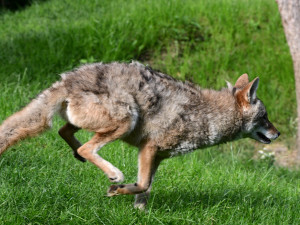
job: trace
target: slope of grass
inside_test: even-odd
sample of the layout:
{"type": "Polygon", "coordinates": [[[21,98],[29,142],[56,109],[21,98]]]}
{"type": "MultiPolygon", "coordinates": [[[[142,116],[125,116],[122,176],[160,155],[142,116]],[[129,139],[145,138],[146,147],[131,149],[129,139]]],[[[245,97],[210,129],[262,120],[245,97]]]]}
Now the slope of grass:
{"type": "Polygon", "coordinates": [[[295,133],[293,128],[286,125],[294,122],[295,114],[295,100],[292,65],[276,5],[273,1],[151,1],[129,1],[125,3],[119,0],[115,1],[99,1],[93,0],[88,2],[81,0],[74,1],[68,0],[60,1],[54,0],[39,4],[35,4],[23,11],[14,13],[7,13],[0,16],[0,64],[1,68],[0,75],[3,81],[12,82],[25,73],[24,78],[25,83],[38,81],[42,83],[43,88],[48,86],[50,82],[58,78],[57,74],[86,62],[140,59],[145,62],[150,62],[153,66],[181,79],[189,79],[198,83],[203,87],[221,88],[225,85],[224,79],[234,82],[242,73],[248,73],[252,79],[257,76],[261,78],[261,83],[258,94],[266,103],[271,118],[284,134],[289,137],[295,133]]]}
{"type": "MultiPolygon", "coordinates": [[[[189,79],[205,87],[222,88],[227,80],[234,82],[240,74],[247,72],[253,78],[258,75],[261,80],[258,95],[266,104],[271,119],[281,132],[282,141],[295,135],[295,98],[292,65],[275,1],[218,0],[212,1],[169,1],[165,0],[115,1],[52,0],[41,3],[36,3],[22,11],[6,12],[0,15],[0,117],[1,121],[26,104],[38,93],[59,78],[58,74],[86,62],[124,60],[138,59],[180,79],[189,79]]],[[[56,133],[63,122],[55,118],[53,129],[39,137],[27,140],[13,147],[0,157],[0,223],[7,224],[194,224],[299,224],[299,173],[273,167],[271,161],[256,162],[251,159],[254,148],[253,141],[247,140],[199,151],[183,157],[166,160],[159,169],[147,212],[141,212],[132,208],[133,196],[104,197],[110,183],[100,171],[89,163],[83,164],[72,157],[71,151],[56,133]]],[[[136,181],[137,150],[120,142],[115,142],[105,147],[100,154],[125,172],[126,182],[136,181]]],[[[90,138],[91,134],[81,131],[78,136],[82,143],[90,138]]]]}

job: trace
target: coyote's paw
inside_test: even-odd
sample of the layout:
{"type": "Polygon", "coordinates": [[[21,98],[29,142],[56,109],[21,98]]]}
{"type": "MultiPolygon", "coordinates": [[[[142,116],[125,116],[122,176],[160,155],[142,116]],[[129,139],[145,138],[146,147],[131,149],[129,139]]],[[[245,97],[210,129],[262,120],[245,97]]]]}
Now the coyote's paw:
{"type": "Polygon", "coordinates": [[[75,158],[82,162],[86,162],[86,159],[81,156],[76,152],[73,153],[75,154],[73,154],[75,158]]]}
{"type": "Polygon", "coordinates": [[[110,181],[114,183],[118,183],[124,181],[124,176],[123,174],[119,169],[115,168],[115,170],[113,174],[109,174],[107,175],[110,181]]]}
{"type": "Polygon", "coordinates": [[[115,196],[120,194],[118,191],[118,189],[124,187],[124,185],[111,185],[107,192],[107,196],[110,197],[115,196]]]}
{"type": "Polygon", "coordinates": [[[146,205],[146,203],[134,203],[134,208],[138,209],[142,211],[145,211],[146,205]]]}
{"type": "Polygon", "coordinates": [[[146,206],[147,205],[150,193],[150,191],[148,192],[146,192],[138,194],[135,197],[134,208],[140,209],[141,210],[145,210],[146,206]]]}

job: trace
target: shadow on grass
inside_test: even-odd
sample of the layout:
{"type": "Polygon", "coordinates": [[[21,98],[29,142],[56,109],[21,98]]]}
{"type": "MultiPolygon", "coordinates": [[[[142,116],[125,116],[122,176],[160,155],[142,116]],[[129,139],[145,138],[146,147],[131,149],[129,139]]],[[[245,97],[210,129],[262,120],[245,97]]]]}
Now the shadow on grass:
{"type": "MultiPolygon", "coordinates": [[[[0,0],[0,10],[3,9],[13,11],[15,11],[23,9],[26,7],[30,6],[33,2],[33,0],[0,0]]],[[[44,2],[48,0],[46,0],[35,0],[35,2],[44,2]]]]}
{"type": "Polygon", "coordinates": [[[181,191],[161,192],[156,194],[154,201],[154,208],[158,208],[163,205],[168,205],[170,208],[170,212],[184,211],[188,211],[196,208],[200,208],[203,210],[210,209],[224,205],[222,206],[237,208],[251,207],[255,208],[270,207],[276,206],[283,207],[287,204],[290,205],[297,205],[300,200],[300,197],[294,198],[288,198],[282,194],[278,193],[270,192],[263,190],[250,190],[246,187],[231,187],[220,189],[213,189],[213,186],[212,189],[206,189],[198,192],[194,191],[189,191],[187,192],[181,191]]]}

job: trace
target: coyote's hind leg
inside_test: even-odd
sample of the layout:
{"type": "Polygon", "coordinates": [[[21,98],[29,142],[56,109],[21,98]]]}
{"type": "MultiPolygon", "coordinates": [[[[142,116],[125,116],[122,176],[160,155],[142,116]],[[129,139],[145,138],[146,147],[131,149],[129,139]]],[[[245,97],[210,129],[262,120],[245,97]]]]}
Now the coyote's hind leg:
{"type": "Polygon", "coordinates": [[[77,149],[81,147],[81,144],[74,136],[75,133],[81,129],[69,123],[67,123],[58,131],[59,135],[66,141],[68,145],[72,148],[74,157],[82,162],[85,162],[86,160],[78,154],[77,149]]]}
{"type": "Polygon", "coordinates": [[[119,127],[118,128],[114,128],[108,129],[105,131],[97,132],[92,138],[92,139],[83,145],[78,149],[78,153],[83,157],[88,160],[94,164],[104,172],[110,180],[112,182],[122,182],[124,179],[123,173],[109,162],[105,160],[96,153],[106,144],[117,139],[123,135],[128,130],[127,127],[123,128],[123,129],[119,127]]]}

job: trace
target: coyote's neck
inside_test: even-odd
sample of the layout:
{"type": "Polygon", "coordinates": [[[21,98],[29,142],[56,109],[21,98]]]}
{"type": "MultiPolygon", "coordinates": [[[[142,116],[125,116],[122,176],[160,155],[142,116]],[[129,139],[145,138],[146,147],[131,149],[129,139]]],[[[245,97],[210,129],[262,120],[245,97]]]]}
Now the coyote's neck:
{"type": "Polygon", "coordinates": [[[199,115],[199,123],[205,127],[205,122],[203,122],[203,116],[208,120],[206,121],[208,145],[215,145],[220,143],[229,141],[233,140],[237,138],[241,132],[242,126],[242,116],[240,111],[237,106],[235,98],[229,90],[226,89],[221,91],[207,90],[202,91],[204,102],[207,104],[206,115],[199,115]]]}
{"type": "Polygon", "coordinates": [[[173,135],[163,136],[159,139],[162,149],[168,149],[171,156],[187,153],[196,149],[203,148],[210,146],[237,139],[241,136],[242,124],[243,124],[241,111],[240,113],[234,97],[228,89],[220,91],[208,90],[201,90],[197,99],[193,99],[183,107],[185,110],[182,116],[184,121],[178,123],[174,125],[174,130],[169,131],[167,132],[173,135]]]}

